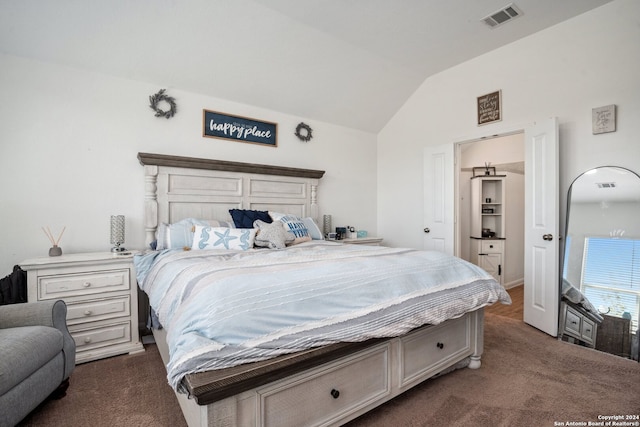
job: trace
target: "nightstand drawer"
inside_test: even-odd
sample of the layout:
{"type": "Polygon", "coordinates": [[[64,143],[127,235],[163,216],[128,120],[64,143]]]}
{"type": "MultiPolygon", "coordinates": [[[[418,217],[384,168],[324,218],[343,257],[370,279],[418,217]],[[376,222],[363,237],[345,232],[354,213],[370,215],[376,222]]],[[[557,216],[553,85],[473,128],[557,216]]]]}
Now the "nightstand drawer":
{"type": "Polygon", "coordinates": [[[69,325],[118,317],[130,316],[130,299],[129,295],[124,295],[118,297],[100,300],[76,302],[69,302],[67,305],[67,322],[69,325]]]}
{"type": "Polygon", "coordinates": [[[481,242],[481,245],[480,252],[485,254],[492,253],[502,253],[503,251],[503,241],[493,240],[485,240],[481,242]]]}
{"type": "Polygon", "coordinates": [[[572,333],[577,337],[581,337],[581,316],[574,310],[570,307],[566,305],[566,319],[564,325],[565,332],[572,333]]]}
{"type": "Polygon", "coordinates": [[[79,325],[69,327],[70,332],[76,344],[76,352],[78,353],[100,347],[108,346],[121,343],[126,343],[131,341],[131,323],[128,319],[120,323],[101,326],[97,326],[93,328],[86,328],[86,324],[79,325]],[[80,325],[82,329],[77,328],[80,325]]]}
{"type": "Polygon", "coordinates": [[[50,276],[40,276],[38,279],[39,300],[63,298],[101,293],[111,291],[115,291],[128,290],[130,286],[129,279],[130,270],[109,270],[92,273],[88,273],[50,276]]]}
{"type": "Polygon", "coordinates": [[[596,336],[596,328],[595,323],[588,319],[584,318],[583,317],[583,321],[581,329],[581,335],[583,340],[590,343],[594,343],[596,336]]]}

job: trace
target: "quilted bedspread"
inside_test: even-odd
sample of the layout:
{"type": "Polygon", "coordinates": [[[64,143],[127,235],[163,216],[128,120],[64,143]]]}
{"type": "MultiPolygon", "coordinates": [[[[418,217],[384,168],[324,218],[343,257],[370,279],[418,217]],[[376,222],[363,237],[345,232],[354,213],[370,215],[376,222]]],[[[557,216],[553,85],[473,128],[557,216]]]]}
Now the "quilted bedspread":
{"type": "Polygon", "coordinates": [[[509,304],[509,295],[487,272],[474,265],[455,257],[433,251],[342,244],[314,241],[276,250],[227,251],[223,250],[185,251],[170,250],[139,255],[135,258],[139,286],[149,295],[150,303],[167,332],[170,360],[167,367],[169,384],[177,390],[181,390],[180,381],[187,374],[264,360],[284,354],[339,342],[357,342],[374,338],[400,336],[423,324],[436,324],[498,301],[509,304]]]}

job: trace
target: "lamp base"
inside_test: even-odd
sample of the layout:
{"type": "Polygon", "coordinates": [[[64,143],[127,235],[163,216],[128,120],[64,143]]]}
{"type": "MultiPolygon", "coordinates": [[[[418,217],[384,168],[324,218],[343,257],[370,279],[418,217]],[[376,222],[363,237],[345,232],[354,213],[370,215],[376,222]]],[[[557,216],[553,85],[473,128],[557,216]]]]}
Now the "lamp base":
{"type": "Polygon", "coordinates": [[[124,252],[127,250],[123,247],[117,246],[111,248],[111,252],[118,253],[124,252]]]}

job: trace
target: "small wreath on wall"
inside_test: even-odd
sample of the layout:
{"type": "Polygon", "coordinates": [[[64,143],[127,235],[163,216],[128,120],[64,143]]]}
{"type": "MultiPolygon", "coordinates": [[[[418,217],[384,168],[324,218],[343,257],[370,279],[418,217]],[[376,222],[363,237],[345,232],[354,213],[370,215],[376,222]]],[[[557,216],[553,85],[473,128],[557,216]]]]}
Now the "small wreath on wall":
{"type": "Polygon", "coordinates": [[[309,125],[305,124],[306,123],[301,122],[296,128],[295,134],[301,141],[306,142],[310,141],[312,138],[312,130],[309,125]]]}
{"type": "Polygon", "coordinates": [[[177,111],[177,106],[174,98],[169,96],[165,94],[166,89],[162,89],[155,94],[149,97],[150,103],[150,108],[156,112],[155,117],[164,117],[168,119],[174,116],[177,111]],[[164,102],[168,104],[170,108],[167,112],[158,107],[158,103],[164,102]]]}

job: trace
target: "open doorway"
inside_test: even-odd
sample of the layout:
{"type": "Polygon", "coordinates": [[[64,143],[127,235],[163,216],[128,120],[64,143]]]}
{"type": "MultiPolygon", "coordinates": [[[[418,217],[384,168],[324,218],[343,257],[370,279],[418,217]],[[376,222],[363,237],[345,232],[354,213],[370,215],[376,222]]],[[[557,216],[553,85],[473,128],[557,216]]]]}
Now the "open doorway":
{"type": "MultiPolygon", "coordinates": [[[[500,282],[512,294],[513,306],[495,307],[505,311],[509,317],[518,317],[522,321],[524,276],[525,265],[524,261],[525,239],[524,233],[525,179],[525,153],[524,132],[509,134],[458,143],[456,148],[457,166],[457,211],[456,244],[458,256],[468,261],[476,263],[483,258],[488,259],[493,257],[499,261],[500,282]],[[504,183],[504,198],[501,208],[505,229],[502,238],[497,246],[502,248],[499,254],[477,254],[480,245],[477,238],[472,238],[472,217],[478,213],[478,208],[472,208],[472,182],[477,174],[477,168],[489,167],[491,172],[501,177],[504,183]]],[[[482,246],[494,246],[489,244],[495,240],[490,239],[481,241],[482,246]]],[[[486,210],[492,211],[491,205],[483,205],[486,210]]]]}

